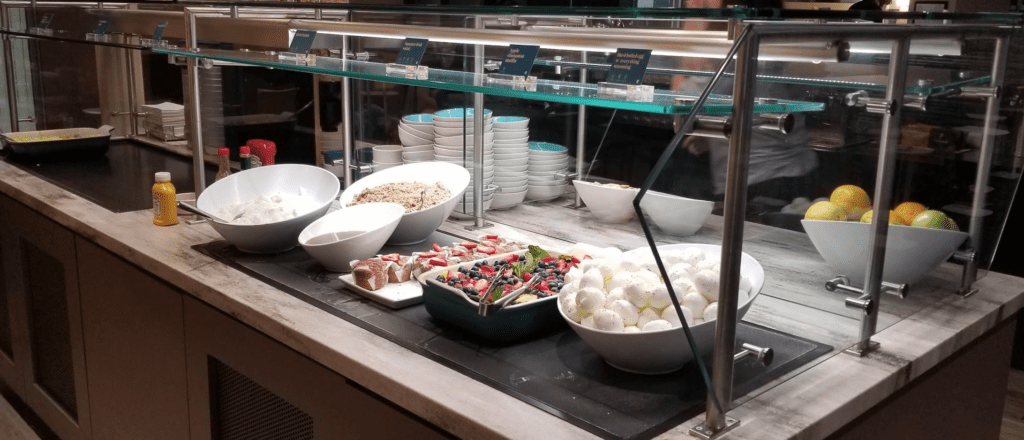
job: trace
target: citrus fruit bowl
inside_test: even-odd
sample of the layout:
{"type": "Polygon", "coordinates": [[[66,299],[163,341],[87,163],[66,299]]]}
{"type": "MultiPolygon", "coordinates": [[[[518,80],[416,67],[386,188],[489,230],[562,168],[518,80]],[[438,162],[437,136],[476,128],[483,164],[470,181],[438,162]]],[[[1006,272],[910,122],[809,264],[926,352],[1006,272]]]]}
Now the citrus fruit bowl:
{"type": "MultiPolygon", "coordinates": [[[[951,256],[968,237],[967,233],[959,231],[897,225],[889,225],[886,244],[886,252],[882,280],[902,284],[916,284],[951,256]]],[[[871,224],[870,223],[817,220],[802,220],[802,224],[815,248],[830,267],[836,271],[835,275],[845,275],[855,284],[862,285],[866,272],[871,224]]]]}

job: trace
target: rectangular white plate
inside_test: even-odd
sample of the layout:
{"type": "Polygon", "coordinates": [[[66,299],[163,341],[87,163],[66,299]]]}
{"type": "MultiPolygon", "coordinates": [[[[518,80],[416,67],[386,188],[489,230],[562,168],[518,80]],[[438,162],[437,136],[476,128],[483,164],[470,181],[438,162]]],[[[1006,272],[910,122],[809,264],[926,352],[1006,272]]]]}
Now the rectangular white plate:
{"type": "Polygon", "coordinates": [[[398,309],[418,304],[422,302],[422,288],[419,282],[415,280],[411,280],[403,283],[389,283],[379,290],[371,291],[365,289],[357,285],[351,274],[346,274],[339,277],[342,282],[351,290],[374,301],[394,309],[398,309]]]}

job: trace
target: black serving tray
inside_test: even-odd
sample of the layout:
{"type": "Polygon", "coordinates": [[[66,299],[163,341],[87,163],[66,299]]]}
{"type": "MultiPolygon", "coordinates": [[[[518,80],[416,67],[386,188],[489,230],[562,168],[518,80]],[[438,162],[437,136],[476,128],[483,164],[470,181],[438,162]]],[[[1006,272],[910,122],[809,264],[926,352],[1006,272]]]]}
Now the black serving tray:
{"type": "MultiPolygon", "coordinates": [[[[300,247],[275,255],[245,254],[222,240],[194,247],[198,250],[334,315],[550,413],[601,437],[609,439],[649,439],[704,411],[706,390],[697,366],[693,361],[674,373],[660,375],[640,375],[617,370],[606,363],[568,328],[563,326],[532,339],[509,345],[486,340],[431,317],[422,305],[393,310],[345,290],[336,273],[327,272],[300,247]]],[[[742,396],[832,350],[829,346],[742,321],[737,328],[737,342],[770,347],[775,351],[774,362],[766,368],[749,357],[737,362],[734,371],[734,397],[742,396]]],[[[399,247],[385,247],[380,253],[398,252],[404,254],[427,249],[432,241],[444,245],[471,239],[436,232],[423,244],[399,247]]]]}

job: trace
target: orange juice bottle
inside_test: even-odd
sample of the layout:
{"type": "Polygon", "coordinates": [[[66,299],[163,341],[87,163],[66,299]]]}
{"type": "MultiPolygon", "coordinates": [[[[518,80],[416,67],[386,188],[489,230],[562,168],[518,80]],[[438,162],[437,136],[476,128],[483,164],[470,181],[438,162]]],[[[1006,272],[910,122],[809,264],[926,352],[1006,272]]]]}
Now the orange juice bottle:
{"type": "Polygon", "coordinates": [[[173,225],[178,223],[176,201],[176,191],[170,180],[170,172],[157,172],[155,175],[155,183],[152,188],[153,198],[153,221],[155,225],[162,226],[173,225]]]}

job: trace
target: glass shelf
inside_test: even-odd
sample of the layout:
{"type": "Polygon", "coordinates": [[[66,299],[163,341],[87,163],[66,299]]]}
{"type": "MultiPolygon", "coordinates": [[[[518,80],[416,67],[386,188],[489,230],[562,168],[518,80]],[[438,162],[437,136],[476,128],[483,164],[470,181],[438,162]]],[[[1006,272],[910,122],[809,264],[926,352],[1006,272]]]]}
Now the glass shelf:
{"type": "MultiPolygon", "coordinates": [[[[259,52],[244,52],[204,49],[200,52],[157,48],[152,48],[153,52],[158,53],[319,74],[323,74],[375,81],[515,98],[546,101],[663,114],[685,114],[691,111],[693,105],[678,102],[682,99],[695,100],[695,95],[665,90],[656,90],[651,101],[643,102],[633,101],[598,95],[598,85],[550,80],[538,80],[535,90],[510,85],[487,83],[485,75],[431,68],[426,79],[418,79],[386,74],[386,64],[324,57],[315,57],[313,62],[308,65],[296,64],[279,61],[276,55],[259,52]]],[[[814,112],[824,110],[824,103],[785,100],[779,100],[768,103],[759,103],[754,106],[755,113],[814,112]]],[[[707,114],[729,114],[733,111],[731,96],[711,95],[700,113],[707,114]]]]}
{"type": "Polygon", "coordinates": [[[68,43],[78,43],[136,50],[143,50],[148,49],[143,46],[124,43],[88,40],[84,34],[73,34],[69,32],[58,30],[54,30],[53,35],[43,35],[26,32],[0,29],[0,34],[16,38],[43,40],[47,40],[68,43]]]}
{"type": "MultiPolygon", "coordinates": [[[[757,75],[758,81],[776,83],[815,86],[884,92],[887,88],[886,84],[863,82],[767,75],[757,75]]],[[[985,75],[978,77],[954,82],[947,84],[927,86],[908,86],[905,92],[928,95],[966,86],[987,85],[990,81],[990,76],[985,75]]],[[[583,62],[543,59],[537,59],[535,65],[554,66],[566,68],[601,70],[608,70],[609,64],[593,62],[583,62]]],[[[714,73],[706,71],[649,67],[646,73],[653,74],[661,74],[712,77],[714,73]]],[[[724,73],[724,78],[733,78],[733,73],[724,73]]]]}

